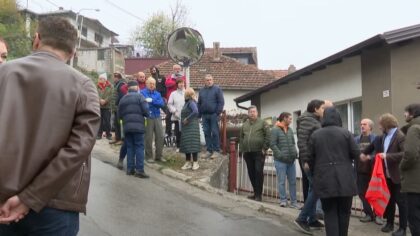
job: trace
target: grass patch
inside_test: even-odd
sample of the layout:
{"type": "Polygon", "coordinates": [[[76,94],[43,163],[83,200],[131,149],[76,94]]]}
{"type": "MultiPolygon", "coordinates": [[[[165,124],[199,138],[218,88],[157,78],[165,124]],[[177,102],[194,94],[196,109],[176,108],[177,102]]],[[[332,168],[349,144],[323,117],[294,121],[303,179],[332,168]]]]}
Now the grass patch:
{"type": "Polygon", "coordinates": [[[164,162],[158,163],[161,165],[165,167],[170,168],[175,170],[179,170],[184,164],[185,163],[185,159],[184,155],[177,153],[165,153],[167,154],[163,156],[166,160],[166,162],[164,162]]]}

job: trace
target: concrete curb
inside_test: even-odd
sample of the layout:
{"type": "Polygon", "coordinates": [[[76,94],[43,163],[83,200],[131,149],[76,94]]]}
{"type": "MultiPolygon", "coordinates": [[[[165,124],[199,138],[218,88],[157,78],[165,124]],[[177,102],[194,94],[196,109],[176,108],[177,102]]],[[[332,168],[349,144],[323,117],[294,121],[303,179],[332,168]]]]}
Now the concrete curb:
{"type": "Polygon", "coordinates": [[[289,208],[281,208],[278,206],[271,204],[262,202],[258,202],[248,199],[243,196],[239,196],[234,193],[232,193],[213,187],[209,183],[210,177],[199,179],[193,180],[193,178],[169,168],[160,166],[160,165],[153,163],[146,163],[144,164],[153,169],[158,171],[167,176],[190,184],[191,185],[207,192],[216,194],[223,197],[239,203],[244,206],[248,207],[254,210],[271,214],[279,216],[291,221],[295,220],[299,212],[300,211],[289,208]]]}

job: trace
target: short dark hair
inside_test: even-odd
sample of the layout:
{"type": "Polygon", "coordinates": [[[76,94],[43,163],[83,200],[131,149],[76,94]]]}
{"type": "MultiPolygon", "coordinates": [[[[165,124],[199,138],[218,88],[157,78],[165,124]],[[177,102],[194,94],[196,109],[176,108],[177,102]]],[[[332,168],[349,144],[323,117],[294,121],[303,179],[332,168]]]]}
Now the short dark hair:
{"type": "Polygon", "coordinates": [[[379,119],[379,123],[383,128],[388,129],[394,128],[398,127],[398,123],[397,119],[393,115],[389,113],[384,113],[386,114],[381,115],[379,119]]]}
{"type": "Polygon", "coordinates": [[[113,76],[118,78],[121,79],[122,79],[122,77],[121,73],[115,72],[114,71],[113,76]]]}
{"type": "Polygon", "coordinates": [[[314,113],[316,109],[318,109],[324,104],[326,103],[322,100],[315,99],[311,101],[310,101],[307,106],[307,111],[311,113],[314,113]]]}
{"type": "Polygon", "coordinates": [[[256,109],[258,112],[258,110],[257,106],[253,105],[252,105],[248,107],[248,111],[252,109],[256,109]]]}
{"type": "Polygon", "coordinates": [[[75,27],[66,19],[62,17],[47,17],[40,20],[38,27],[37,32],[42,43],[43,44],[65,52],[69,54],[73,53],[76,45],[77,39],[77,31],[75,27]]]}
{"type": "Polygon", "coordinates": [[[412,118],[415,118],[419,116],[420,116],[420,104],[418,103],[414,103],[416,104],[411,104],[405,107],[405,111],[410,115],[414,117],[412,118]]]}
{"type": "Polygon", "coordinates": [[[177,80],[176,78],[176,84],[178,85],[180,83],[184,83],[184,80],[182,78],[178,78],[177,80]]]}
{"type": "Polygon", "coordinates": [[[282,121],[286,118],[290,117],[291,115],[291,113],[287,112],[283,112],[279,115],[278,120],[279,121],[281,122],[282,121]]]}

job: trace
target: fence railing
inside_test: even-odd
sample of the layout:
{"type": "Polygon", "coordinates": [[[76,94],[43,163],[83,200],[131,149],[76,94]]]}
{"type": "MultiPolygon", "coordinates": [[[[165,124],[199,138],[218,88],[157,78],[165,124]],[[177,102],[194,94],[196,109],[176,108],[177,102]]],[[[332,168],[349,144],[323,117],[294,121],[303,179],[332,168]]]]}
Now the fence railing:
{"type": "MultiPolygon", "coordinates": [[[[246,164],[242,156],[239,155],[237,142],[236,138],[231,138],[229,148],[230,153],[229,178],[229,191],[238,194],[252,193],[253,189],[250,181],[248,175],[246,164]]],[[[262,201],[279,204],[279,199],[277,178],[276,171],[274,164],[274,159],[271,152],[269,151],[265,161],[264,172],[263,196],[265,197],[262,201]]],[[[303,203],[304,199],[303,195],[302,178],[300,167],[296,160],[296,174],[297,178],[296,185],[298,203],[299,202],[303,203]]],[[[362,203],[358,196],[353,197],[352,210],[352,214],[360,217],[363,213],[363,208],[362,203]]],[[[289,187],[286,180],[286,185],[287,195],[289,192],[289,187]]]]}

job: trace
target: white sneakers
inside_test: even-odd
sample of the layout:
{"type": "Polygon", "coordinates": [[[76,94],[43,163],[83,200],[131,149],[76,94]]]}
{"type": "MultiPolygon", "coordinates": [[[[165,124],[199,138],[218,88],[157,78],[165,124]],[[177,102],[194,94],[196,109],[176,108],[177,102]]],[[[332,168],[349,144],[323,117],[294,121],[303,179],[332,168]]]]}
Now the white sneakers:
{"type": "Polygon", "coordinates": [[[219,152],[213,152],[210,157],[210,159],[215,159],[219,158],[220,155],[219,152]]]}
{"type": "Polygon", "coordinates": [[[193,162],[192,169],[192,170],[196,170],[199,169],[199,165],[198,162],[193,162]]]}
{"type": "Polygon", "coordinates": [[[195,170],[199,169],[199,165],[198,162],[189,162],[189,161],[185,163],[181,168],[182,170],[186,170],[190,169],[195,170]]]}
{"type": "Polygon", "coordinates": [[[190,161],[188,161],[180,168],[183,170],[191,169],[193,165],[192,164],[190,161]]]}
{"type": "Polygon", "coordinates": [[[212,155],[213,154],[207,151],[201,155],[201,158],[205,159],[209,159],[212,155]]]}

